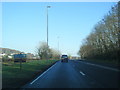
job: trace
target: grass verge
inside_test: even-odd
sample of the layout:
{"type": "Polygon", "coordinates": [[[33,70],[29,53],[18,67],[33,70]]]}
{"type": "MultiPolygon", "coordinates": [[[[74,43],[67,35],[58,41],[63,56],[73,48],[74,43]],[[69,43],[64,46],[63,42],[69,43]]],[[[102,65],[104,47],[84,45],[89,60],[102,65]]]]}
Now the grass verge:
{"type": "Polygon", "coordinates": [[[3,63],[2,66],[2,88],[19,88],[25,84],[30,81],[34,78],[39,74],[46,70],[48,68],[56,62],[58,60],[32,60],[25,63],[22,63],[22,68],[20,71],[20,64],[18,63],[8,62],[10,63],[3,63]]]}

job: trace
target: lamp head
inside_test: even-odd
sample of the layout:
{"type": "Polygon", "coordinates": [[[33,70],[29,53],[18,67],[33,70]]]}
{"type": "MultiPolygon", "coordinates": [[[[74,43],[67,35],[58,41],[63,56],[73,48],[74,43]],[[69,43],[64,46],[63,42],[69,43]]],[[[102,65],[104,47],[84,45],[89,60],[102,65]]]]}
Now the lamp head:
{"type": "Polygon", "coordinates": [[[47,8],[51,8],[51,6],[47,6],[47,8]]]}

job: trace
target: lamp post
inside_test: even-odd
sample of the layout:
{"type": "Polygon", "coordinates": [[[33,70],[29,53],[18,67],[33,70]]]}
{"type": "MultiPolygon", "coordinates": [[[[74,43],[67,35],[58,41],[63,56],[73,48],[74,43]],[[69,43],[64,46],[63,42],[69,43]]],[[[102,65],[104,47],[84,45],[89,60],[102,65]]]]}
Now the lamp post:
{"type": "Polygon", "coordinates": [[[58,53],[59,51],[59,37],[57,37],[58,39],[58,53]]]}
{"type": "Polygon", "coordinates": [[[59,46],[59,36],[57,37],[58,39],[58,57],[60,60],[60,54],[59,56],[60,52],[59,49],[60,51],[59,46]]]}
{"type": "Polygon", "coordinates": [[[47,6],[47,61],[48,59],[48,8],[52,7],[51,6],[47,6]]]}

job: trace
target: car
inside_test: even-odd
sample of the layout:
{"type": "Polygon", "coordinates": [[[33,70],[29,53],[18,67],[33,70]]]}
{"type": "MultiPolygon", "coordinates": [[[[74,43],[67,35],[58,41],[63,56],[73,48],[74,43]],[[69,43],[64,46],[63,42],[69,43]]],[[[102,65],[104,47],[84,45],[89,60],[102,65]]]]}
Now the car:
{"type": "Polygon", "coordinates": [[[66,55],[62,55],[61,58],[61,62],[68,62],[68,56],[66,55]]]}

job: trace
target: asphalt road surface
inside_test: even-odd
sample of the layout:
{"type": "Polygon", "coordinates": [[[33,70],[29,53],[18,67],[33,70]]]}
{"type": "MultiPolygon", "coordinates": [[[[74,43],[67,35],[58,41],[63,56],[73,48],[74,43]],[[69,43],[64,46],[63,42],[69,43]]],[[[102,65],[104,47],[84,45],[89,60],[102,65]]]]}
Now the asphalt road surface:
{"type": "Polygon", "coordinates": [[[43,73],[34,80],[32,82],[28,83],[24,86],[21,88],[119,88],[119,75],[120,71],[117,69],[100,65],[86,62],[81,61],[69,60],[69,62],[67,63],[63,62],[63,63],[59,61],[56,63],[43,73]]]}

